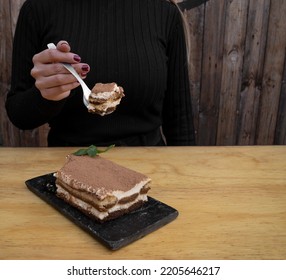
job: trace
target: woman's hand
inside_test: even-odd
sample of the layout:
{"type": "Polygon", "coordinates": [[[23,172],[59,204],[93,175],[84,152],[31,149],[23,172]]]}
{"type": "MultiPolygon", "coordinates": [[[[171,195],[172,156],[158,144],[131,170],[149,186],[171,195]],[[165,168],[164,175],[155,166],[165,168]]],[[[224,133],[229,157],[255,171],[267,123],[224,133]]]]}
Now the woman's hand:
{"type": "Polygon", "coordinates": [[[65,98],[69,95],[71,90],[79,86],[79,84],[75,77],[67,70],[64,67],[60,62],[70,63],[75,69],[82,78],[85,78],[90,69],[89,65],[81,62],[81,58],[76,54],[70,52],[71,49],[69,45],[66,41],[60,41],[57,45],[57,49],[47,49],[35,55],[33,59],[34,66],[31,71],[31,75],[35,80],[35,85],[40,91],[42,96],[47,99],[57,101],[65,98]]]}

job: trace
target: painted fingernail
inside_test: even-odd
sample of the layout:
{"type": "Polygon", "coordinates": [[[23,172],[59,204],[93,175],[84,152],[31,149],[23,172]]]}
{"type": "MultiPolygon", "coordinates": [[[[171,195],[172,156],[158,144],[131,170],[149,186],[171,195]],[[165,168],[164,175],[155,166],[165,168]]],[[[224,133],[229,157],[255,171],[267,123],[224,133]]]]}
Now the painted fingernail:
{"type": "Polygon", "coordinates": [[[89,71],[89,66],[87,65],[83,65],[82,68],[83,71],[89,71]]]}
{"type": "Polygon", "coordinates": [[[73,59],[77,62],[80,62],[81,61],[81,57],[77,55],[74,55],[73,59]]]}

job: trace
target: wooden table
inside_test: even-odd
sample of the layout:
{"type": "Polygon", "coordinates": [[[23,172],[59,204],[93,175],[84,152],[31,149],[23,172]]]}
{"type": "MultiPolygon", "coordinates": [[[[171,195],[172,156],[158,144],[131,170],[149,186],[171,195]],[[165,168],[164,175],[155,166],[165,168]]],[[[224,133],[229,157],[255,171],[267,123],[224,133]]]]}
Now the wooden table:
{"type": "Polygon", "coordinates": [[[117,147],[102,155],[116,162],[148,175],[152,178],[152,188],[149,195],[177,209],[180,213],[176,220],[139,240],[115,252],[106,248],[97,241],[27,189],[24,182],[28,179],[55,171],[63,165],[65,156],[76,148],[0,148],[0,259],[162,259],[286,259],[286,146],[246,146],[244,147],[202,147],[122,148],[117,147]]]}

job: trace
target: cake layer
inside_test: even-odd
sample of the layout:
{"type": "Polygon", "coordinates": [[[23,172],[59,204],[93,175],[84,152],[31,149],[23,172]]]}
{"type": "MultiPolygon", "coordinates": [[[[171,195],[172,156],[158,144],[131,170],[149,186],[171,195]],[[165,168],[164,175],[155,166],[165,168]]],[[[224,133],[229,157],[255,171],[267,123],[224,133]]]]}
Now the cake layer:
{"type": "Polygon", "coordinates": [[[132,191],[126,192],[125,196],[120,198],[120,199],[114,195],[110,195],[106,196],[104,200],[99,200],[95,195],[82,191],[75,189],[72,188],[61,180],[57,180],[56,184],[57,188],[67,192],[71,195],[89,204],[101,212],[107,211],[111,208],[116,204],[121,205],[129,203],[129,204],[137,200],[138,196],[140,195],[142,196],[147,193],[150,188],[149,188],[148,184],[137,190],[138,189],[132,189],[132,191]]]}
{"type": "Polygon", "coordinates": [[[71,188],[86,192],[94,196],[99,200],[103,200],[110,195],[115,195],[120,200],[123,196],[125,197],[135,193],[139,193],[141,188],[152,180],[143,174],[117,164],[100,156],[93,157],[85,156],[68,155],[65,164],[60,170],[55,173],[55,177],[70,186],[71,188]]]}
{"type": "Polygon", "coordinates": [[[98,114],[102,116],[107,115],[115,111],[116,107],[120,104],[121,99],[118,99],[114,101],[107,101],[103,103],[100,103],[90,102],[88,106],[88,110],[91,114],[92,113],[98,114]]]}
{"type": "Polygon", "coordinates": [[[148,200],[147,194],[139,194],[134,201],[123,204],[117,204],[113,206],[106,211],[100,211],[95,207],[88,203],[74,196],[70,193],[60,186],[57,186],[57,195],[62,199],[71,205],[72,205],[80,210],[92,218],[94,218],[99,221],[102,222],[116,218],[137,209],[141,206],[148,200]]]}
{"type": "Polygon", "coordinates": [[[90,157],[86,155],[82,156],[68,155],[66,162],[62,168],[54,174],[56,178],[57,195],[67,202],[100,221],[112,219],[137,208],[141,206],[144,202],[148,200],[147,194],[150,188],[149,185],[151,179],[143,174],[117,164],[100,156],[90,157]]]}
{"type": "Polygon", "coordinates": [[[124,98],[124,92],[123,88],[119,86],[115,83],[109,83],[105,84],[101,83],[97,83],[93,88],[89,97],[89,104],[88,108],[89,112],[94,113],[100,114],[102,116],[112,113],[120,103],[122,98],[123,96],[124,98]]]}

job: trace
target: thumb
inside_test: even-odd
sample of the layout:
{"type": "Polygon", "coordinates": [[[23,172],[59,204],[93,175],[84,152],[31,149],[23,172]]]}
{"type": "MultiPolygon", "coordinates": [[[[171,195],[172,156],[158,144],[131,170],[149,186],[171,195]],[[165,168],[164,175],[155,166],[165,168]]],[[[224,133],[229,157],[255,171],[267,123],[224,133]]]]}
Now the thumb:
{"type": "Polygon", "coordinates": [[[57,48],[59,51],[66,52],[70,52],[71,48],[68,42],[63,40],[59,41],[57,44],[57,48]]]}

